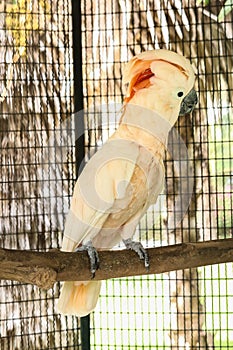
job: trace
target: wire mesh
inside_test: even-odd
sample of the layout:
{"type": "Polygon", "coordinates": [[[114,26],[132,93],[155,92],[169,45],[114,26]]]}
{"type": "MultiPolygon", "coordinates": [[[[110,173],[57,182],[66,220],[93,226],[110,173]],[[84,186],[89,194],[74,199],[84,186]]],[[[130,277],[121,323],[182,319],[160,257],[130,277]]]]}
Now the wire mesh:
{"type": "MultiPolygon", "coordinates": [[[[105,118],[102,105],[122,102],[124,94],[122,83],[122,73],[124,65],[133,55],[145,50],[157,48],[168,48],[184,55],[190,59],[196,72],[196,82],[195,86],[199,96],[199,105],[192,117],[181,117],[175,127],[187,148],[188,158],[192,167],[193,184],[189,208],[181,223],[173,231],[171,223],[175,216],[180,214],[174,205],[177,195],[177,186],[180,174],[174,165],[174,155],[171,151],[175,140],[170,137],[170,148],[166,160],[166,186],[165,195],[161,196],[158,216],[158,206],[150,208],[141,221],[135,237],[149,247],[192,241],[231,237],[232,233],[232,121],[232,111],[230,107],[232,100],[232,12],[220,22],[217,17],[222,7],[217,3],[205,6],[194,1],[104,1],[100,0],[92,3],[82,2],[82,26],[84,90],[84,105],[88,112],[86,116],[86,152],[88,159],[113,131],[117,126],[117,117],[105,118]]],[[[183,349],[232,348],[232,334],[231,292],[232,264],[223,265],[180,271],[154,276],[116,280],[104,282],[97,307],[92,316],[93,331],[91,337],[92,349],[183,349]]]]}
{"type": "MultiPolygon", "coordinates": [[[[232,130],[233,118],[231,109],[233,84],[232,33],[232,11],[220,21],[217,17],[223,5],[218,2],[212,2],[208,5],[194,1],[161,1],[98,0],[93,2],[81,1],[83,82],[85,129],[85,161],[89,159],[115,129],[119,120],[119,111],[125,91],[122,85],[122,74],[124,65],[133,55],[145,50],[157,48],[166,48],[174,50],[190,59],[196,72],[195,88],[199,96],[199,104],[192,116],[181,117],[175,127],[186,146],[193,179],[189,210],[174,231],[171,223],[179,216],[179,210],[175,206],[181,170],[175,166],[173,148],[175,135],[171,136],[166,161],[166,188],[157,205],[150,208],[141,221],[135,235],[147,247],[151,247],[182,242],[232,237],[232,204],[233,175],[232,171],[233,139],[232,130]]],[[[20,0],[0,2],[0,73],[0,138],[1,142],[0,195],[1,218],[0,227],[0,247],[39,250],[60,247],[64,222],[76,175],[74,125],[65,119],[73,112],[73,95],[72,22],[70,1],[41,1],[20,0]]],[[[233,349],[233,308],[232,281],[233,273],[231,263],[212,266],[163,274],[111,280],[103,283],[100,298],[95,311],[91,316],[91,349],[233,349]]],[[[46,293],[36,287],[3,280],[0,286],[0,327],[1,349],[80,349],[79,318],[61,316],[56,312],[55,303],[59,293],[59,283],[46,293]]]]}
{"type": "MultiPolygon", "coordinates": [[[[67,212],[75,178],[75,162],[74,141],[72,137],[74,126],[64,120],[73,112],[73,97],[72,13],[70,1],[55,2],[43,1],[18,0],[18,1],[0,1],[0,69],[1,73],[0,90],[0,153],[1,157],[0,178],[0,210],[1,214],[0,229],[0,246],[5,248],[20,249],[43,250],[60,247],[65,216],[67,212]]],[[[55,301],[59,293],[59,283],[47,292],[34,286],[16,282],[2,281],[0,287],[0,325],[1,349],[42,349],[79,348],[80,339],[79,332],[79,320],[75,318],[71,319],[61,318],[55,309],[55,301]]]]}

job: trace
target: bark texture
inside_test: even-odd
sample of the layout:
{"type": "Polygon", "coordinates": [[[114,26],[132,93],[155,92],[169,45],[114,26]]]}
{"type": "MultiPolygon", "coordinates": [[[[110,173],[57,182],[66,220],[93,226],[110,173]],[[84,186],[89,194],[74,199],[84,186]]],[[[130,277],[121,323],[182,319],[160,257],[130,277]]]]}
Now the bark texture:
{"type": "MultiPolygon", "coordinates": [[[[143,263],[134,252],[128,250],[104,251],[99,251],[100,263],[100,268],[96,271],[95,280],[105,280],[111,278],[116,278],[149,274],[155,274],[172,271],[233,261],[233,239],[227,239],[225,240],[216,240],[194,243],[185,243],[157,248],[152,248],[148,249],[150,264],[149,269],[146,269],[143,263]]],[[[85,252],[74,253],[64,252],[54,250],[47,252],[35,252],[31,251],[0,249],[0,279],[5,279],[16,280],[21,282],[34,284],[41,288],[47,289],[52,288],[55,281],[75,280],[80,281],[92,279],[88,257],[85,252]]]]}

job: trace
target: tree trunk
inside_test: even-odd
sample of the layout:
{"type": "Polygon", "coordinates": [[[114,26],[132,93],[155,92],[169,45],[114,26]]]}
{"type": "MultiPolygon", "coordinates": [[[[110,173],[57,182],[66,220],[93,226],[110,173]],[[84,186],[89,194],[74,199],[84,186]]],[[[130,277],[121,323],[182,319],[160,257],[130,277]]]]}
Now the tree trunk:
{"type": "MultiPolygon", "coordinates": [[[[193,60],[197,74],[196,89],[199,93],[199,102],[200,110],[195,112],[191,120],[186,117],[180,118],[176,126],[188,149],[189,159],[193,162],[194,184],[192,200],[187,214],[181,224],[182,231],[178,227],[169,238],[169,244],[174,243],[213,239],[217,239],[217,227],[216,200],[210,179],[208,133],[208,100],[210,105],[216,103],[220,98],[226,101],[232,98],[225,92],[221,91],[221,83],[223,87],[228,79],[227,73],[230,69],[225,67],[225,62],[218,58],[223,54],[229,57],[233,42],[227,41],[225,29],[209,17],[203,15],[203,9],[193,3],[192,7],[183,8],[189,19],[189,23],[197,23],[188,31],[183,30],[184,41],[191,44],[181,46],[175,37],[176,33],[171,31],[170,34],[175,43],[172,47],[185,54],[186,57],[198,57],[197,61],[193,60]]],[[[179,349],[179,347],[187,345],[189,349],[197,349],[201,346],[210,347],[214,346],[213,334],[207,334],[203,331],[205,306],[200,303],[199,290],[199,274],[197,269],[193,269],[170,273],[171,302],[173,313],[171,320],[171,338],[173,349],[179,349]]],[[[168,208],[173,206],[173,198],[168,198],[168,208]]],[[[171,167],[168,171],[168,178],[172,176],[171,167]]],[[[213,5],[214,12],[217,8],[213,5]]],[[[228,91],[232,88],[230,84],[228,91]]],[[[209,8],[211,14],[212,8],[209,8]]]]}

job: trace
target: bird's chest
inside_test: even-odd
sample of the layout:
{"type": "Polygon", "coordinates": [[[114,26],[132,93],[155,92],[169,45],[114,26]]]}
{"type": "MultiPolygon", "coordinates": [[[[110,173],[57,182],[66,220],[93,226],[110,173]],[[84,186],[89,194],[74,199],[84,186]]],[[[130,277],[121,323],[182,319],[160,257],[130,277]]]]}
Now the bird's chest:
{"type": "Polygon", "coordinates": [[[164,181],[164,170],[163,159],[160,153],[153,153],[147,149],[143,148],[140,150],[140,154],[131,181],[131,190],[132,204],[136,204],[138,201],[138,205],[142,206],[143,205],[147,207],[155,202],[157,198],[163,187],[164,181]]]}
{"type": "Polygon", "coordinates": [[[123,225],[136,215],[139,219],[150,205],[154,203],[162,190],[164,181],[164,168],[162,158],[153,154],[144,148],[141,148],[132,176],[128,184],[124,198],[118,199],[115,203],[114,207],[104,226],[109,227],[118,227],[123,225]]]}

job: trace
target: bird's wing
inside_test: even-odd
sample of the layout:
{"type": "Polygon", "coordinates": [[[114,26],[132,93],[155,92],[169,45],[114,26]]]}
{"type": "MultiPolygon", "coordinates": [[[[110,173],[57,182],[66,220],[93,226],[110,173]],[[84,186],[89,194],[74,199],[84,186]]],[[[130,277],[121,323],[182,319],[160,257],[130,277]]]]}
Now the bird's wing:
{"type": "Polygon", "coordinates": [[[96,236],[101,229],[109,215],[110,214],[128,205],[129,198],[126,195],[137,161],[139,154],[139,148],[138,144],[132,141],[121,139],[110,139],[104,145],[90,160],[86,165],[81,174],[75,186],[74,192],[71,203],[71,207],[66,220],[63,242],[62,246],[62,250],[71,251],[75,249],[81,242],[91,239],[96,236]]]}

